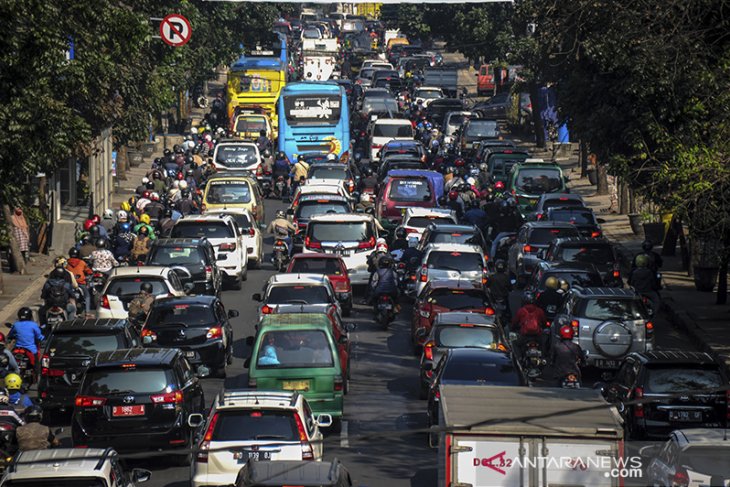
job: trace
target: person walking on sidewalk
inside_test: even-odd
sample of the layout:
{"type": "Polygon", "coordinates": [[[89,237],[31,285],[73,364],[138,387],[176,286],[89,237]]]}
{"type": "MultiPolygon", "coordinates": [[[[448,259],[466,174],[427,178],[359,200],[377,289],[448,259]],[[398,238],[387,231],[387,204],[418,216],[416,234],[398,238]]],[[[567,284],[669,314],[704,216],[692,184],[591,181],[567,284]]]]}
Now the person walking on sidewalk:
{"type": "Polygon", "coordinates": [[[12,232],[13,236],[17,243],[23,259],[26,264],[29,259],[29,244],[30,240],[29,227],[26,219],[21,208],[20,207],[16,207],[13,214],[10,218],[11,220],[12,232]]]}

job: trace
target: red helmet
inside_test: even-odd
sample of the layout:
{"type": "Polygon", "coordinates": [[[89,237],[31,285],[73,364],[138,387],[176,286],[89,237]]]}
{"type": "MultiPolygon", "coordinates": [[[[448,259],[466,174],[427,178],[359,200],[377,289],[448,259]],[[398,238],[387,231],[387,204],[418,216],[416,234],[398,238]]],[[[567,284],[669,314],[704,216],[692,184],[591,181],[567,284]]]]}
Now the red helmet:
{"type": "Polygon", "coordinates": [[[567,325],[563,325],[559,330],[559,334],[562,339],[571,340],[572,340],[574,336],[574,332],[572,326],[567,325]]]}
{"type": "Polygon", "coordinates": [[[88,232],[95,224],[93,220],[91,219],[86,219],[83,226],[85,231],[88,232]]]}
{"type": "Polygon", "coordinates": [[[458,193],[455,191],[450,191],[448,195],[449,199],[449,200],[454,201],[458,198],[458,193]]]}
{"type": "Polygon", "coordinates": [[[182,180],[184,179],[184,175],[183,172],[178,172],[176,176],[177,180],[182,180]]]}
{"type": "Polygon", "coordinates": [[[147,191],[144,191],[142,195],[142,198],[146,199],[150,199],[151,193],[148,189],[147,191]]]}
{"type": "Polygon", "coordinates": [[[505,186],[504,182],[500,181],[497,181],[494,186],[496,190],[503,190],[505,186]]]}
{"type": "Polygon", "coordinates": [[[92,215],[91,220],[95,223],[93,224],[97,225],[101,223],[101,219],[99,215],[97,214],[93,214],[95,215],[92,215]]]}
{"type": "Polygon", "coordinates": [[[457,158],[456,160],[455,158],[454,165],[457,167],[463,167],[465,164],[465,160],[462,158],[457,158]]]}
{"type": "Polygon", "coordinates": [[[0,333],[0,343],[5,343],[6,339],[5,335],[1,332],[0,333]]]}

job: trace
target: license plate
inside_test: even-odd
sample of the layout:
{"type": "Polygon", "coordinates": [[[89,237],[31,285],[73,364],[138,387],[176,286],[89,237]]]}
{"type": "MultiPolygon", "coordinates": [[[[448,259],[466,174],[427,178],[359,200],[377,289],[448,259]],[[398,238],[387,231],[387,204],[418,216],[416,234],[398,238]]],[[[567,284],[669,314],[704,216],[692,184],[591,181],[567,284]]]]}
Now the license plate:
{"type": "Polygon", "coordinates": [[[282,386],[284,390],[307,391],[309,390],[309,380],[303,380],[301,381],[283,381],[282,386]]]}
{"type": "Polygon", "coordinates": [[[192,351],[186,351],[185,353],[185,357],[188,358],[195,358],[196,356],[196,352],[192,351]]]}
{"type": "Polygon", "coordinates": [[[145,405],[133,405],[131,406],[113,406],[112,411],[112,416],[117,417],[122,417],[141,416],[145,414],[145,405]]]}
{"type": "Polygon", "coordinates": [[[702,417],[702,412],[700,411],[671,410],[669,412],[669,421],[688,422],[701,422],[703,418],[702,417]]]}
{"type": "Polygon", "coordinates": [[[333,252],[336,255],[343,256],[347,257],[351,255],[351,252],[348,250],[337,250],[333,252]]]}
{"type": "Polygon", "coordinates": [[[380,307],[378,308],[386,310],[390,310],[392,309],[392,305],[390,304],[382,304],[378,306],[380,307]]]}
{"type": "Polygon", "coordinates": [[[619,366],[619,361],[615,360],[596,360],[595,362],[595,366],[599,368],[608,369],[617,369],[619,366]]]}
{"type": "Polygon", "coordinates": [[[275,250],[284,250],[287,248],[283,245],[276,245],[272,248],[275,250]]]}
{"type": "Polygon", "coordinates": [[[271,451],[245,451],[242,453],[237,455],[237,463],[241,464],[245,464],[248,460],[255,461],[267,461],[271,460],[271,451]]]}

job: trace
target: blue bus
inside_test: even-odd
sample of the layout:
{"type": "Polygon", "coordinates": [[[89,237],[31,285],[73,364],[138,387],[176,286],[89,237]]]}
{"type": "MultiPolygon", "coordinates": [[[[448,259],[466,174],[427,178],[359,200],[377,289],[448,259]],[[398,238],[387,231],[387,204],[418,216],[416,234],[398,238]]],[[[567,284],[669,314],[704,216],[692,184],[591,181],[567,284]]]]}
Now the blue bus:
{"type": "Polygon", "coordinates": [[[284,152],[293,164],[298,155],[306,153],[326,154],[333,153],[338,156],[341,161],[345,162],[349,159],[350,139],[349,109],[344,88],[333,82],[299,82],[287,84],[282,90],[278,102],[279,135],[278,140],[279,151],[284,152]]]}

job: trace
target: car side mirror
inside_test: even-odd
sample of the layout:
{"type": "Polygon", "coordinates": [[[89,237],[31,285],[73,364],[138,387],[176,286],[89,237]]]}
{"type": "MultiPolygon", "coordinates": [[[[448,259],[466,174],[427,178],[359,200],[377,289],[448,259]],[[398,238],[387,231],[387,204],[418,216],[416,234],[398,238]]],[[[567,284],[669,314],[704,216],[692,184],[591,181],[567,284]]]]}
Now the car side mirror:
{"type": "Polygon", "coordinates": [[[196,373],[195,375],[199,378],[204,378],[209,376],[210,374],[210,369],[207,367],[203,365],[199,365],[197,368],[196,373]]]}
{"type": "Polygon", "coordinates": [[[245,341],[246,345],[250,347],[251,346],[253,346],[254,342],[254,337],[252,336],[248,336],[245,341]]]}
{"type": "Polygon", "coordinates": [[[228,316],[228,318],[235,318],[239,316],[240,314],[238,310],[229,310],[227,314],[228,316]]]}
{"type": "Polygon", "coordinates": [[[333,423],[333,419],[331,415],[330,414],[322,413],[317,416],[316,420],[317,426],[325,428],[330,427],[333,423]]]}
{"type": "Polygon", "coordinates": [[[205,419],[202,414],[195,413],[188,415],[187,423],[189,427],[193,428],[197,428],[203,425],[205,421],[205,419]]]}
{"type": "Polygon", "coordinates": [[[185,283],[183,286],[183,290],[186,294],[190,294],[194,289],[194,284],[192,283],[185,283]]]}
{"type": "Polygon", "coordinates": [[[151,472],[146,469],[137,468],[133,468],[131,475],[132,481],[135,483],[140,483],[147,482],[151,477],[151,472]]]}
{"type": "Polygon", "coordinates": [[[539,249],[536,255],[538,257],[536,258],[543,259],[545,258],[545,251],[544,249],[540,249],[540,251],[539,249]]]}
{"type": "Polygon", "coordinates": [[[262,297],[261,293],[255,293],[252,295],[252,299],[255,301],[260,302],[262,301],[262,297]]]}

